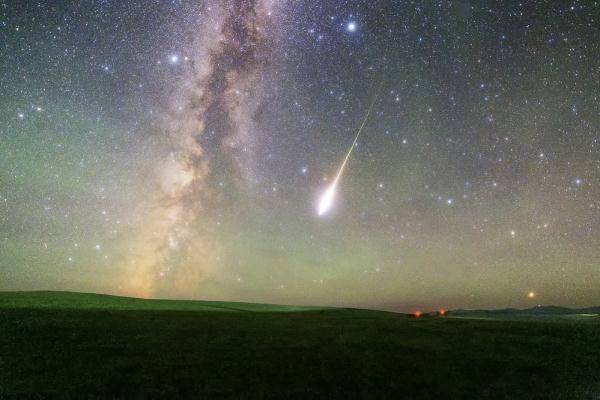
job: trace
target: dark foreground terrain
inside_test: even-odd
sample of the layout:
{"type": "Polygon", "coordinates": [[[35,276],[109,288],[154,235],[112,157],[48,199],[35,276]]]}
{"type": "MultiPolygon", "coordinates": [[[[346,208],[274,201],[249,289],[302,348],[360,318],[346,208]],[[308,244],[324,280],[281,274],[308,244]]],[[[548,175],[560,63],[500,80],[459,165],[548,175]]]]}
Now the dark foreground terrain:
{"type": "Polygon", "coordinates": [[[0,293],[0,398],[28,397],[35,398],[288,398],[535,399],[600,399],[600,319],[587,316],[583,318],[503,319],[444,316],[414,318],[399,314],[360,310],[271,306],[236,303],[150,301],[84,294],[38,293],[0,293]]]}

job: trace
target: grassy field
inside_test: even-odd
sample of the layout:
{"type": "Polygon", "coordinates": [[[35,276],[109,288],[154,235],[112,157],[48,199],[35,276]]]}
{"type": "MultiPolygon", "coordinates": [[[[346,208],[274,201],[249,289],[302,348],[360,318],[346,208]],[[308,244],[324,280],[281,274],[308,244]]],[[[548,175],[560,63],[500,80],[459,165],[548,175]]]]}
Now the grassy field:
{"type": "Polygon", "coordinates": [[[600,324],[598,320],[503,320],[441,317],[412,318],[406,315],[362,310],[277,306],[236,303],[179,301],[152,301],[86,294],[38,292],[34,293],[0,293],[0,398],[26,397],[41,398],[284,398],[537,399],[600,399],[600,324]]]}

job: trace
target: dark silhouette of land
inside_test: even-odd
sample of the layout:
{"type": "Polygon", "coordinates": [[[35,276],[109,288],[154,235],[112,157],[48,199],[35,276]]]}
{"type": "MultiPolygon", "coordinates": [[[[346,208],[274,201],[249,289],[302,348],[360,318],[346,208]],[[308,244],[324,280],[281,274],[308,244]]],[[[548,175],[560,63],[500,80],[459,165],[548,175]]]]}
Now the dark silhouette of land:
{"type": "Polygon", "coordinates": [[[456,399],[594,399],[600,396],[600,308],[577,310],[554,307],[538,307],[530,310],[450,311],[444,315],[425,314],[418,317],[386,312],[352,309],[282,306],[242,303],[146,300],[78,293],[48,292],[0,292],[0,398],[26,397],[41,398],[367,398],[456,399]]]}

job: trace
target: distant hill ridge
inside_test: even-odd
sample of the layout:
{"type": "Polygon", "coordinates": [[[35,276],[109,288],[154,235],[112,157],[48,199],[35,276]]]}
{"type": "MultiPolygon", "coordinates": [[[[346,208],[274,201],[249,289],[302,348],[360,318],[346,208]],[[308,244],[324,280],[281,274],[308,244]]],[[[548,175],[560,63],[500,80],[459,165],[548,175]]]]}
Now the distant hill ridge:
{"type": "MultiPolygon", "coordinates": [[[[189,311],[238,312],[299,312],[328,310],[332,311],[336,310],[341,311],[350,309],[332,307],[285,305],[219,301],[153,299],[147,299],[92,293],[60,291],[18,291],[4,292],[0,291],[0,308],[35,308],[58,309],[96,309],[119,310],[156,310],[189,311]]],[[[551,305],[547,306],[538,306],[526,309],[505,308],[501,309],[476,309],[472,310],[458,309],[446,311],[445,316],[452,317],[481,318],[557,317],[567,317],[571,316],[586,317],[600,317],[600,307],[591,307],[575,309],[551,305]]],[[[438,316],[437,312],[417,314],[412,316],[438,316]]],[[[368,310],[361,311],[375,313],[387,313],[386,311],[368,310]]]]}
{"type": "Polygon", "coordinates": [[[321,307],[286,305],[216,301],[188,300],[146,299],[109,295],[104,294],[58,291],[15,291],[13,292],[0,292],[0,307],[7,308],[18,308],[95,309],[140,310],[203,311],[238,312],[287,312],[310,311],[335,309],[330,307],[321,307]]]}
{"type": "Polygon", "coordinates": [[[448,311],[448,314],[454,316],[476,317],[479,316],[499,317],[504,316],[537,316],[541,317],[546,316],[588,316],[592,317],[600,315],[600,307],[572,308],[549,305],[547,306],[538,306],[526,309],[519,309],[511,308],[487,310],[483,309],[469,310],[460,309],[448,311]]]}

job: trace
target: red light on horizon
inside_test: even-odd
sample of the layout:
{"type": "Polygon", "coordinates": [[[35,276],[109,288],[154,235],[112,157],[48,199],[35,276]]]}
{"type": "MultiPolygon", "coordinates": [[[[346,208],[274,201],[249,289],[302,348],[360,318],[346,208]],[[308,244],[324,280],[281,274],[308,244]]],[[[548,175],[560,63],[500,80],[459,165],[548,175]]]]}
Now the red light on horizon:
{"type": "Polygon", "coordinates": [[[416,311],[414,314],[416,318],[417,317],[418,318],[422,315],[420,311],[416,311]]]}
{"type": "Polygon", "coordinates": [[[446,314],[446,310],[442,309],[439,310],[439,315],[442,316],[444,316],[446,314]]]}

